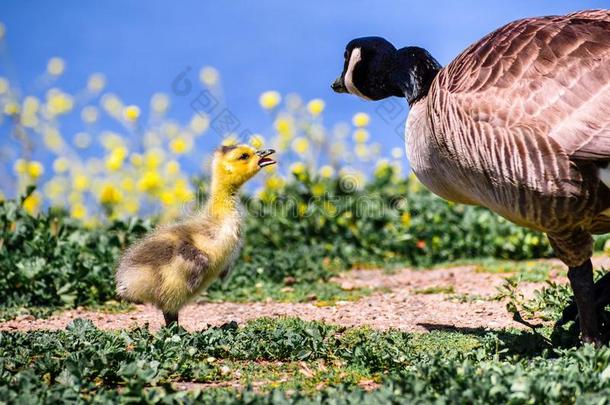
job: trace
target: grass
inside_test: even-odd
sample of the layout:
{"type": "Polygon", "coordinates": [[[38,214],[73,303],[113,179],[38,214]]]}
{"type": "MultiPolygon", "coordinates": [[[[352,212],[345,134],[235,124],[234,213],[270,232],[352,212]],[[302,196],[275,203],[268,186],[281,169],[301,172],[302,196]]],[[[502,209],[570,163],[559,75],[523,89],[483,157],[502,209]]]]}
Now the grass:
{"type": "Polygon", "coordinates": [[[226,301],[237,302],[246,302],[269,301],[294,303],[301,302],[315,302],[322,306],[334,305],[337,301],[355,301],[363,297],[371,295],[375,290],[368,288],[363,288],[343,289],[339,284],[332,282],[317,281],[311,283],[281,284],[267,280],[263,280],[253,285],[248,285],[242,286],[229,290],[212,290],[207,292],[204,299],[214,302],[222,302],[226,301]]]}
{"type": "Polygon", "coordinates": [[[561,264],[538,260],[517,261],[491,258],[483,258],[481,259],[472,259],[441,263],[432,266],[431,268],[447,268],[467,266],[473,266],[476,272],[498,274],[504,274],[512,278],[517,278],[521,281],[526,282],[543,282],[549,280],[551,272],[554,270],[564,271],[565,267],[561,264]]]}
{"type": "Polygon", "coordinates": [[[455,290],[453,285],[447,285],[445,286],[433,286],[420,289],[415,289],[414,292],[416,294],[420,294],[424,295],[431,294],[451,294],[455,293],[455,290]]]}
{"type": "Polygon", "coordinates": [[[17,403],[94,401],[98,403],[135,402],[194,403],[322,403],[332,399],[334,403],[427,402],[446,403],[605,403],[610,393],[610,348],[595,350],[589,346],[573,349],[550,348],[546,341],[532,332],[513,330],[489,332],[479,329],[460,329],[419,334],[392,330],[383,332],[364,327],[346,328],[289,318],[277,319],[259,319],[239,327],[229,324],[192,333],[175,328],[162,330],[153,334],[142,328],[125,331],[100,331],[87,321],[76,320],[63,332],[0,332],[0,402],[17,403]],[[176,383],[194,383],[194,391],[178,392],[176,383]]]}

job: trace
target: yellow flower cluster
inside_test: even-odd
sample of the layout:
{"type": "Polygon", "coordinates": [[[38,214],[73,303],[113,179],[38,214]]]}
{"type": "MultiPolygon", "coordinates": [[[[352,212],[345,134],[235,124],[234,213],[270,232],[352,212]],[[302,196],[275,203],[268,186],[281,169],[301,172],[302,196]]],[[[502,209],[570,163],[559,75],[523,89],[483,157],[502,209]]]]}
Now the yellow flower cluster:
{"type": "MultiPolygon", "coordinates": [[[[167,220],[185,211],[180,208],[195,199],[195,190],[189,178],[208,162],[215,145],[206,145],[207,153],[198,149],[200,136],[207,132],[214,117],[201,112],[194,113],[184,124],[165,117],[172,101],[166,93],[156,93],[150,98],[149,111],[143,111],[140,106],[123,102],[118,95],[105,92],[106,80],[104,74],[94,73],[88,78],[85,88],[72,95],[58,87],[46,88],[42,94],[17,95],[16,88],[8,79],[0,76],[0,114],[10,117],[25,144],[35,145],[35,153],[24,155],[13,162],[17,190],[3,190],[2,196],[21,194],[30,183],[39,186],[23,203],[25,209],[34,215],[48,205],[64,207],[71,216],[92,225],[105,218],[118,218],[162,212],[167,220]],[[81,118],[83,128],[72,136],[60,130],[62,117],[74,111],[81,118]],[[98,130],[114,120],[113,130],[98,130]],[[49,170],[45,170],[43,162],[49,162],[49,170]]],[[[248,141],[255,149],[274,148],[280,165],[268,166],[257,179],[261,198],[275,199],[292,179],[312,182],[310,189],[315,197],[324,196],[335,176],[354,181],[359,188],[372,159],[379,156],[379,145],[370,142],[371,137],[367,128],[371,119],[367,113],[354,114],[350,122],[327,128],[322,116],[326,108],[325,100],[315,98],[305,102],[296,94],[283,95],[270,89],[259,96],[260,106],[269,113],[273,130],[270,135],[252,134],[248,141]]],[[[220,74],[214,67],[204,67],[199,72],[200,83],[213,91],[220,91],[220,74]]],[[[50,83],[66,72],[66,62],[57,56],[48,61],[43,82],[50,83]]],[[[227,134],[221,143],[228,145],[243,141],[239,134],[227,134]]],[[[394,148],[390,156],[397,160],[403,157],[402,148],[394,148]]],[[[331,205],[323,207],[329,212],[337,209],[331,205]]],[[[307,206],[298,208],[302,216],[307,210],[307,206]]]]}

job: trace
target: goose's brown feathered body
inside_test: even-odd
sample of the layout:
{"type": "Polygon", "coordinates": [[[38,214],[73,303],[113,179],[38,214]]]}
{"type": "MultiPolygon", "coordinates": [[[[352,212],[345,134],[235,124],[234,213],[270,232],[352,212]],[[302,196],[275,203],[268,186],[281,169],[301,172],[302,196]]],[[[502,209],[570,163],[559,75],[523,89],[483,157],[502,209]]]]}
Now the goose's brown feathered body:
{"type": "Polygon", "coordinates": [[[610,191],[599,178],[610,159],[610,11],[597,10],[558,16],[524,19],[506,25],[471,46],[437,74],[425,96],[412,105],[406,127],[407,151],[412,168],[421,182],[440,196],[453,201],[485,206],[518,224],[547,233],[558,256],[569,266],[578,266],[590,257],[592,248],[591,234],[610,232],[610,191]]]}

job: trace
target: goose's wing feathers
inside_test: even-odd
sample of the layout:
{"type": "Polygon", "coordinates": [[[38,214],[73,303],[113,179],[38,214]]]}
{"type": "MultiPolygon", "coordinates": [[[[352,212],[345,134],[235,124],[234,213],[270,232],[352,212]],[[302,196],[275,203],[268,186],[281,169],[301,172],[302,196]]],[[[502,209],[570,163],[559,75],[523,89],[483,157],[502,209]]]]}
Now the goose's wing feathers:
{"type": "Polygon", "coordinates": [[[513,22],[490,34],[464,51],[437,76],[435,106],[449,108],[464,117],[469,117],[471,126],[486,122],[498,128],[529,127],[535,134],[552,138],[568,156],[576,159],[595,160],[610,160],[610,10],[591,10],[568,15],[526,19],[513,22]]]}

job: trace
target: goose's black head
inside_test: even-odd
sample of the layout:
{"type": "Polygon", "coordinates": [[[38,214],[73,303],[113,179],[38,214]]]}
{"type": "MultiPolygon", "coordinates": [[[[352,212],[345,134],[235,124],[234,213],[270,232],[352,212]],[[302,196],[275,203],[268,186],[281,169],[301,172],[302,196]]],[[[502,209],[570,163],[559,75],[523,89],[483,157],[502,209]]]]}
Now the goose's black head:
{"type": "Polygon", "coordinates": [[[353,94],[368,100],[380,100],[391,96],[406,97],[409,103],[412,104],[426,95],[432,81],[442,66],[425,50],[417,47],[409,47],[398,50],[388,41],[379,37],[364,37],[352,40],[346,46],[343,72],[333,83],[331,87],[335,92],[353,94]]]}

